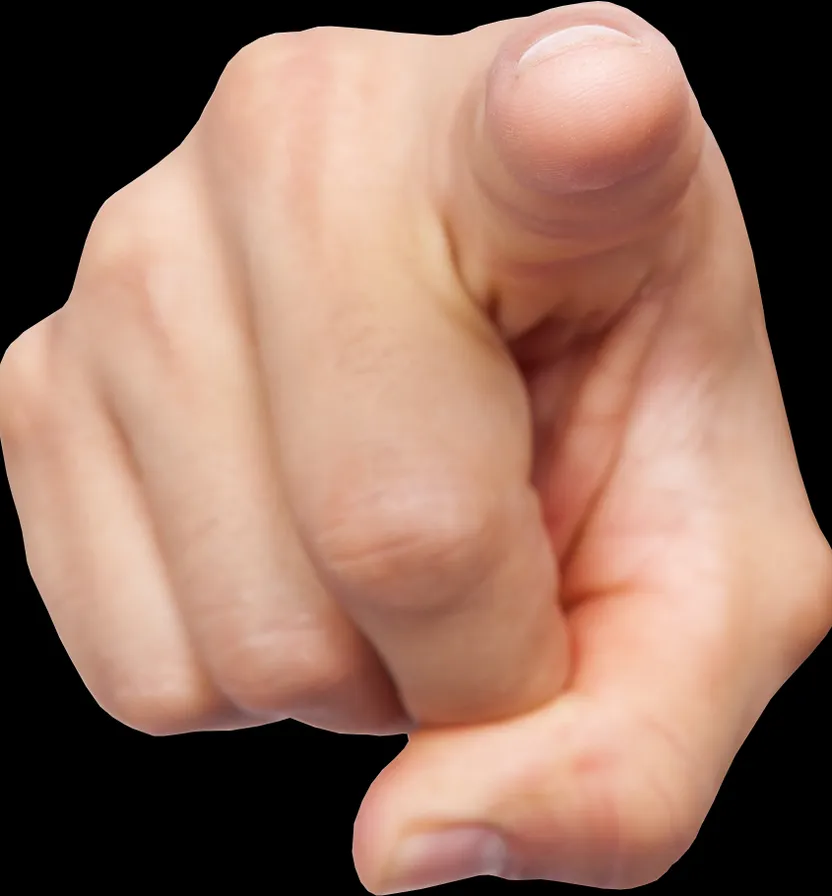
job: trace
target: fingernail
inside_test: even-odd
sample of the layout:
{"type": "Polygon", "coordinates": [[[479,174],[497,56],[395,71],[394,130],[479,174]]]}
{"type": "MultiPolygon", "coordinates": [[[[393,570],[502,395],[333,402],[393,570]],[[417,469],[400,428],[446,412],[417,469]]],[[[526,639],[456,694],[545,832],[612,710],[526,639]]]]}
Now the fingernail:
{"type": "Polygon", "coordinates": [[[477,827],[454,828],[439,832],[414,835],[403,842],[394,854],[389,875],[384,881],[380,896],[422,889],[482,875],[501,876],[506,863],[507,849],[501,837],[493,830],[477,827]]]}
{"type": "Polygon", "coordinates": [[[597,46],[616,45],[635,45],[639,42],[625,33],[609,27],[600,25],[582,25],[567,28],[548,35],[537,41],[521,57],[518,63],[518,70],[527,69],[550,59],[567,50],[587,45],[597,46]]]}

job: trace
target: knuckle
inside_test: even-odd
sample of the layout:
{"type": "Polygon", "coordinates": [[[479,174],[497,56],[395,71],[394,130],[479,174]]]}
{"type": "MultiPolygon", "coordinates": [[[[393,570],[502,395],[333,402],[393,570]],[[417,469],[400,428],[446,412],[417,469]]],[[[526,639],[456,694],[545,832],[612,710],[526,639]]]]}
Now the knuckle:
{"type": "Polygon", "coordinates": [[[503,517],[488,490],[456,480],[445,483],[434,478],[427,482],[406,478],[369,489],[351,486],[329,503],[316,522],[316,543],[328,571],[334,576],[339,586],[360,601],[376,601],[403,609],[435,608],[470,590],[492,566],[499,551],[503,533],[503,517]]]}
{"type": "Polygon", "coordinates": [[[288,651],[283,640],[275,637],[263,638],[240,639],[233,648],[225,652],[213,665],[220,689],[241,711],[255,715],[286,716],[301,708],[321,705],[332,700],[350,674],[350,667],[346,659],[322,639],[310,639],[288,651]]]}
{"type": "Polygon", "coordinates": [[[304,83],[326,71],[328,60],[341,43],[338,38],[340,28],[320,27],[303,31],[272,34],[258,39],[239,50],[227,64],[220,78],[214,98],[232,100],[229,112],[252,99],[256,101],[273,96],[275,91],[282,93],[304,83]]]}
{"type": "Polygon", "coordinates": [[[271,80],[270,76],[279,60],[285,55],[291,52],[291,48],[298,43],[300,33],[286,32],[262,37],[246,45],[233,55],[224,68],[218,84],[218,91],[226,90],[231,93],[231,97],[239,102],[259,90],[271,80]]]}
{"type": "Polygon", "coordinates": [[[150,680],[134,677],[128,682],[107,688],[101,696],[96,695],[96,699],[105,711],[118,721],[135,730],[153,736],[165,736],[199,730],[210,715],[210,710],[199,688],[184,677],[160,681],[157,677],[150,680]]]}
{"type": "Polygon", "coordinates": [[[93,223],[71,299],[74,312],[81,317],[76,322],[76,335],[96,356],[113,344],[150,349],[157,360],[168,366],[179,355],[175,319],[177,305],[169,297],[181,293],[184,281],[182,262],[173,254],[169,245],[163,245],[147,222],[148,206],[157,203],[149,189],[131,185],[108,200],[93,223]]]}
{"type": "Polygon", "coordinates": [[[147,201],[143,177],[115,193],[105,201],[94,218],[87,237],[79,271],[79,278],[82,283],[108,278],[113,273],[137,273],[143,270],[148,248],[148,240],[143,237],[142,227],[147,201]]]}
{"type": "Polygon", "coordinates": [[[122,258],[127,247],[135,246],[136,229],[135,222],[139,204],[138,195],[142,190],[142,177],[122,188],[104,201],[93,219],[85,244],[79,273],[82,277],[87,269],[109,268],[112,260],[122,258]]]}
{"type": "Polygon", "coordinates": [[[0,362],[0,435],[7,444],[24,443],[38,437],[51,425],[50,398],[49,352],[52,332],[52,318],[47,318],[24,332],[6,350],[0,362]]]}
{"type": "Polygon", "coordinates": [[[293,157],[292,170],[319,143],[314,138],[317,125],[324,119],[334,84],[340,81],[343,36],[338,28],[314,28],[306,31],[268,35],[246,46],[229,61],[206,108],[202,123],[211,137],[206,144],[212,152],[222,154],[224,165],[242,179],[265,170],[273,172],[277,161],[289,151],[293,157]]]}
{"type": "Polygon", "coordinates": [[[117,307],[120,313],[125,307],[137,306],[143,312],[150,310],[152,258],[150,248],[141,228],[141,214],[134,187],[127,187],[115,194],[106,201],[94,220],[86,242],[76,283],[71,299],[75,307],[93,301],[95,314],[117,307]]]}

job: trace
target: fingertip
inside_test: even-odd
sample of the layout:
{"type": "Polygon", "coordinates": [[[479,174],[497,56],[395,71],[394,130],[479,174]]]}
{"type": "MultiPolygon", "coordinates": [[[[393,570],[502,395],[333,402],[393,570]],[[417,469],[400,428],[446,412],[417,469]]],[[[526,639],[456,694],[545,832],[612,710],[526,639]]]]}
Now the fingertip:
{"type": "Polygon", "coordinates": [[[560,195],[602,190],[662,165],[684,141],[692,111],[691,92],[674,47],[661,34],[638,17],[617,7],[592,4],[583,13],[580,7],[556,10],[533,18],[502,46],[489,73],[483,120],[494,149],[509,173],[522,185],[560,195]]]}

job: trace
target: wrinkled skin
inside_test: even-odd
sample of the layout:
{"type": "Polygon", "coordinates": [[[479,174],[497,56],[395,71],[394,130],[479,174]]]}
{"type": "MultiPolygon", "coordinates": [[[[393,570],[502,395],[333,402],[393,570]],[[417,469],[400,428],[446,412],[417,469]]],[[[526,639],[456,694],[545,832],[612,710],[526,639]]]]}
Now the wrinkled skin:
{"type": "Polygon", "coordinates": [[[128,725],[151,734],[246,727],[290,717],[337,732],[410,733],[409,745],[371,787],[355,825],[355,862],[366,887],[380,894],[485,872],[625,889],[657,878],[689,847],[737,750],[771,697],[828,632],[832,618],[832,559],[807,500],[795,458],[765,328],[753,257],[729,173],[667,40],[620,6],[590,2],[445,38],[324,28],[263,38],[232,59],[202,117],[179,149],[106,203],[94,222],[67,305],[17,339],[0,363],[0,436],[33,576],[77,670],[103,708],[128,725]],[[417,857],[397,851],[406,834],[462,827],[446,846],[430,845],[434,867],[402,868],[417,857]],[[491,866],[447,851],[473,846],[479,829],[501,836],[509,853],[491,866]],[[555,56],[523,55],[537,39],[575,26],[555,56]]]}

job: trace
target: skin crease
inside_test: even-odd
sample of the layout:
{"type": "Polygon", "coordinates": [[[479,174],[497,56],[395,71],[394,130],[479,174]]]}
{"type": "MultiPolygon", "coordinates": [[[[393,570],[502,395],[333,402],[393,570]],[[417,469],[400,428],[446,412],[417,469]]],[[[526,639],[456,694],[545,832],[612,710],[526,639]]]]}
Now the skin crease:
{"type": "Polygon", "coordinates": [[[766,333],[754,262],[730,176],[669,43],[645,22],[620,7],[592,2],[443,38],[326,28],[262,39],[231,61],[199,123],[178,150],[107,203],[93,225],[68,304],[11,345],[0,366],[0,435],[32,573],[73,662],[101,706],[130,726],[156,734],[254,725],[291,717],[334,731],[409,732],[409,745],[372,785],[356,821],[354,851],[359,876],[372,893],[413,888],[476,872],[461,865],[392,880],[404,835],[455,827],[496,831],[510,847],[502,875],[625,889],[658,878],[691,844],[735,753],[774,693],[826,635],[832,620],[832,559],[801,482],[766,333]],[[517,62],[534,41],[559,29],[590,24],[625,32],[624,42],[598,31],[518,74],[517,62]]]}

